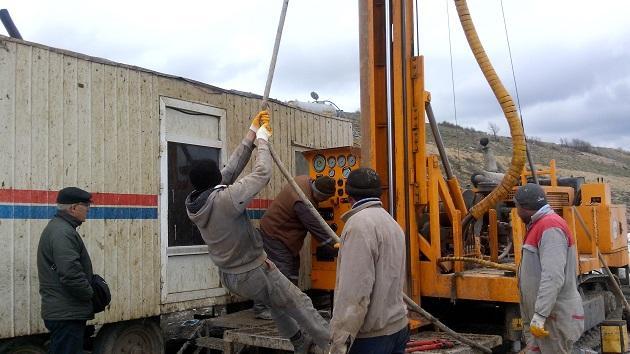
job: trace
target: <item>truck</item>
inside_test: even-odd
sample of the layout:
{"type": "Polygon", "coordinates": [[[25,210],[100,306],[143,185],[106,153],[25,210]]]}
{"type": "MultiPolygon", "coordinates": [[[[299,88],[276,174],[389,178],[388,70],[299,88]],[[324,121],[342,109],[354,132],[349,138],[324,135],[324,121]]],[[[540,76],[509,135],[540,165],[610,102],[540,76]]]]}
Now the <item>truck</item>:
{"type": "MultiPolygon", "coordinates": [[[[516,186],[532,181],[542,184],[552,208],[566,220],[577,241],[579,271],[576,275],[585,310],[585,338],[591,338],[599,323],[609,318],[621,318],[622,301],[614,290],[620,286],[628,294],[629,268],[625,206],[613,204],[609,186],[603,182],[557,176],[553,161],[526,168],[526,137],[516,107],[494,71],[477,35],[465,0],[455,0],[460,19],[472,50],[509,123],[513,146],[512,164],[498,180],[479,181],[473,188],[462,188],[451,167],[431,105],[431,94],[424,85],[424,57],[415,54],[419,42],[414,33],[417,9],[413,0],[359,0],[362,140],[360,150],[351,146],[351,133],[341,139],[317,137],[317,129],[298,129],[294,118],[285,136],[316,140],[310,144],[289,139],[293,147],[280,158],[311,176],[327,175],[337,179],[338,195],[320,206],[320,214],[338,235],[344,228],[339,215],[350,207],[344,191],[346,173],[359,166],[375,168],[384,182],[383,204],[406,233],[407,266],[407,295],[458,329],[499,334],[506,344],[505,351],[520,351],[523,323],[518,309],[519,297],[517,272],[526,228],[517,215],[512,199],[516,186]],[[439,153],[429,153],[427,141],[427,134],[433,134],[439,153]],[[472,320],[466,314],[474,312],[483,314],[472,320]],[[603,270],[608,268],[615,274],[606,277],[603,270]]],[[[103,94],[90,93],[90,100],[104,98],[93,105],[81,104],[81,79],[88,71],[50,55],[47,59],[65,70],[48,70],[48,77],[62,77],[63,84],[49,85],[44,97],[63,92],[66,100],[43,103],[17,101],[20,92],[40,92],[20,85],[40,67],[33,62],[30,70],[9,71],[0,49],[0,77],[16,77],[0,84],[0,97],[5,97],[7,88],[16,100],[13,107],[29,104],[28,112],[52,112],[46,145],[31,144],[3,131],[12,150],[12,164],[1,170],[12,189],[28,190],[33,184],[4,171],[29,169],[31,158],[15,158],[27,150],[35,160],[45,155],[43,146],[54,145],[53,153],[46,151],[47,173],[32,177],[52,185],[41,190],[58,190],[67,180],[94,191],[104,191],[103,204],[112,190],[126,195],[110,197],[132,210],[143,215],[156,215],[156,221],[95,221],[86,230],[84,235],[103,233],[103,241],[88,242],[91,251],[101,249],[100,271],[122,285],[114,294],[130,300],[117,303],[96,321],[105,324],[103,328],[130,320],[131,298],[144,299],[130,280],[135,278],[126,265],[145,261],[132,250],[119,246],[120,242],[140,248],[132,239],[148,230],[154,235],[151,251],[160,250],[161,256],[149,261],[153,268],[152,289],[142,306],[150,309],[144,321],[171,312],[229,302],[230,296],[205,270],[213,266],[209,262],[187,269],[177,257],[201,256],[199,245],[182,245],[172,249],[169,242],[180,242],[180,231],[169,232],[180,225],[164,207],[178,196],[170,189],[162,189],[186,169],[176,162],[198,152],[192,148],[179,150],[171,142],[224,148],[215,131],[221,131],[221,120],[202,138],[196,135],[200,125],[195,123],[192,140],[183,139],[178,129],[192,129],[190,123],[201,116],[220,117],[216,111],[203,111],[196,104],[220,107],[236,119],[255,112],[256,100],[250,97],[248,111],[219,89],[179,79],[174,89],[166,82],[169,78],[149,72],[134,78],[131,68],[92,65],[90,78],[100,80],[103,94]],[[88,174],[77,166],[86,152],[74,145],[55,145],[62,138],[86,141],[86,137],[77,131],[87,111],[99,118],[90,121],[91,138],[116,145],[113,150],[89,144],[99,158],[89,160],[92,166],[106,167],[102,175],[88,174]],[[143,159],[125,156],[139,146],[153,154],[151,171],[159,170],[161,177],[150,175],[147,184],[132,179],[136,172],[145,177],[143,159]],[[146,94],[160,103],[153,106],[147,124],[138,124],[136,108],[127,108],[127,103],[141,101],[146,94]],[[138,131],[127,139],[98,133],[101,129],[120,132],[138,131]],[[153,83],[129,99],[133,81],[147,82],[153,83]],[[72,133],[59,128],[58,116],[70,117],[72,133]],[[206,280],[195,279],[201,275],[211,277],[207,282],[216,285],[210,289],[190,288],[206,280]],[[59,168],[56,157],[70,155],[70,162],[59,168]],[[115,267],[106,267],[112,254],[116,258],[115,267]],[[140,196],[153,193],[152,205],[140,196]],[[139,189],[129,188],[131,182],[138,183],[139,189]],[[188,99],[197,103],[176,105],[188,99]],[[155,138],[143,140],[147,131],[155,138]],[[207,136],[213,136],[215,143],[207,143],[207,136]],[[113,104],[106,92],[117,98],[113,104]],[[181,284],[180,292],[170,284],[181,284]],[[115,85],[104,79],[111,76],[115,85]],[[153,206],[156,212],[143,211],[153,206]],[[170,126],[168,112],[174,117],[170,126]],[[177,277],[175,270],[186,272],[177,277]]],[[[249,326],[245,331],[200,336],[197,346],[233,352],[236,340],[243,345],[289,349],[270,328],[249,326]]],[[[303,253],[310,264],[304,273],[308,289],[334,291],[336,259],[322,259],[307,249],[303,253]]],[[[20,247],[21,256],[6,255],[0,259],[11,266],[20,259],[19,267],[0,274],[21,286],[19,296],[11,295],[11,306],[23,303],[27,291],[16,274],[23,275],[32,261],[20,247]]],[[[8,126],[13,133],[41,129],[42,116],[8,110],[17,119],[8,126]],[[30,124],[25,124],[20,117],[30,117],[30,124]]],[[[14,234],[39,227],[3,222],[0,237],[11,235],[7,244],[34,244],[14,234]]],[[[273,185],[256,205],[266,205],[283,182],[275,175],[273,185]]],[[[4,325],[12,337],[30,321],[13,319],[4,325]]],[[[276,101],[273,117],[292,114],[276,101]]],[[[430,324],[421,318],[412,325],[421,332],[430,324]]],[[[230,327],[229,317],[215,320],[217,327],[230,327]]],[[[239,131],[227,140],[228,149],[238,142],[239,131]]],[[[19,55],[24,43],[8,39],[19,55]]],[[[327,119],[319,128],[344,120],[327,119]]],[[[231,324],[249,319],[233,316],[231,324]]],[[[131,215],[131,210],[122,212],[110,211],[116,215],[131,215]]],[[[16,55],[14,66],[27,60],[16,55]]],[[[27,59],[39,58],[39,54],[28,52],[27,59]]],[[[265,208],[254,207],[253,216],[265,208]]],[[[8,111],[2,102],[0,112],[8,111]]],[[[139,250],[137,254],[156,254],[139,250]]],[[[31,176],[20,171],[16,176],[31,176]]]]}

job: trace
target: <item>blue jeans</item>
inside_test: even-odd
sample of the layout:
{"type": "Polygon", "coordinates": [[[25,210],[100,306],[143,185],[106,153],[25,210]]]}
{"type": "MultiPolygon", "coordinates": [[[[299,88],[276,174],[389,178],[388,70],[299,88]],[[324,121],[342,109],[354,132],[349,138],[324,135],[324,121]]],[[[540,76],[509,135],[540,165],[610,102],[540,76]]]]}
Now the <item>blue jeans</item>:
{"type": "Polygon", "coordinates": [[[51,334],[51,339],[48,351],[49,354],[72,354],[83,353],[83,348],[84,334],[86,327],[86,320],[44,320],[44,324],[51,334]]]}
{"type": "Polygon", "coordinates": [[[409,330],[407,326],[400,331],[390,335],[366,338],[356,338],[350,349],[349,354],[404,354],[406,345],[409,339],[409,330]]]}

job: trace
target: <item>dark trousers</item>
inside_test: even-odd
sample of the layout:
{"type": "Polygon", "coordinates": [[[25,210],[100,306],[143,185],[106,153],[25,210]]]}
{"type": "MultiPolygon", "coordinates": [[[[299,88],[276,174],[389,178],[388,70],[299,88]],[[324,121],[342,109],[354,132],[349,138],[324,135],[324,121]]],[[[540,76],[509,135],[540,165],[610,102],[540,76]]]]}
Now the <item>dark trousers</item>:
{"type": "Polygon", "coordinates": [[[291,282],[297,285],[299,277],[300,263],[300,258],[299,254],[294,256],[284,243],[278,240],[265,235],[261,229],[264,249],[269,259],[275,264],[282,274],[286,276],[291,282]]]}
{"type": "MultiPolygon", "coordinates": [[[[289,249],[280,241],[272,238],[264,234],[263,230],[260,230],[262,236],[264,249],[267,254],[269,260],[273,262],[281,273],[291,281],[294,285],[298,286],[300,263],[300,259],[299,255],[293,256],[289,249]]],[[[269,308],[260,302],[255,301],[254,303],[253,310],[257,314],[269,308]]]]}
{"type": "Polygon", "coordinates": [[[349,354],[405,354],[405,346],[409,339],[409,330],[407,326],[401,330],[391,335],[366,338],[356,338],[350,349],[349,354]]]}
{"type": "Polygon", "coordinates": [[[49,354],[72,354],[83,353],[83,348],[84,334],[86,327],[86,320],[44,320],[44,324],[51,334],[51,339],[48,351],[49,354]]]}

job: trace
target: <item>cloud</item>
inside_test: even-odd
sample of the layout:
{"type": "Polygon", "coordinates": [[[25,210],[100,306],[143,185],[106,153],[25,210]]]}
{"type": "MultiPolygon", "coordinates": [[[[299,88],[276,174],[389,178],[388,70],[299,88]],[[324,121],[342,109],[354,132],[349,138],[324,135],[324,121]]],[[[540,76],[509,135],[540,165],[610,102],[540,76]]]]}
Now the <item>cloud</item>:
{"type": "MultiPolygon", "coordinates": [[[[598,145],[628,147],[630,137],[628,79],[630,75],[630,29],[626,17],[630,10],[630,2],[612,1],[597,6],[587,2],[531,0],[526,2],[508,1],[469,0],[469,6],[482,42],[504,84],[515,95],[503,17],[505,15],[523,115],[527,134],[556,142],[561,138],[579,138],[598,145]]],[[[181,0],[176,3],[160,0],[151,2],[114,0],[96,5],[77,0],[54,2],[42,0],[10,0],[6,4],[23,36],[28,40],[208,83],[220,87],[262,94],[264,87],[282,1],[244,0],[200,2],[181,0]]],[[[283,100],[309,100],[310,91],[317,91],[322,99],[329,99],[347,111],[359,109],[358,9],[355,1],[321,0],[319,1],[292,1],[289,5],[271,96],[283,100]]],[[[418,48],[425,57],[426,88],[432,92],[433,107],[438,119],[455,122],[451,81],[451,49],[455,86],[457,123],[485,131],[489,122],[498,123],[505,135],[508,130],[495,99],[479,70],[468,47],[452,1],[422,1],[420,7],[418,48]]]]}
{"type": "MultiPolygon", "coordinates": [[[[515,59],[515,70],[524,122],[527,135],[541,138],[547,141],[558,142],[560,138],[578,138],[598,145],[612,147],[626,147],[630,140],[630,126],[627,122],[630,116],[630,68],[627,64],[630,60],[630,31],[626,30],[614,41],[599,41],[584,42],[577,46],[560,43],[554,46],[547,43],[536,47],[529,48],[526,55],[515,59]]],[[[508,128],[497,104],[479,70],[458,57],[454,63],[456,79],[456,104],[459,124],[486,131],[487,122],[495,122],[501,127],[502,134],[507,134],[508,128]]],[[[452,92],[450,80],[439,81],[433,76],[427,75],[433,85],[428,86],[438,94],[433,95],[435,114],[453,122],[452,92]]],[[[516,96],[510,69],[505,67],[496,70],[516,102],[516,96]]],[[[442,60],[437,72],[450,78],[450,68],[442,60]]]]}

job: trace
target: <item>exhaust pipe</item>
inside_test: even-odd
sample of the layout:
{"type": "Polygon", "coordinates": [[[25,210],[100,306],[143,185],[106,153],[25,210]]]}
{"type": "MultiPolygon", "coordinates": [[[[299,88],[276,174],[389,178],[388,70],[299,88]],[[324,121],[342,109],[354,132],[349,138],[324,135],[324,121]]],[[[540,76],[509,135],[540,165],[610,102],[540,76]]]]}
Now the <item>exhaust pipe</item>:
{"type": "Polygon", "coordinates": [[[15,38],[22,40],[23,39],[17,28],[12,20],[10,15],[7,9],[1,9],[0,12],[0,18],[6,30],[10,37],[15,38]]]}

